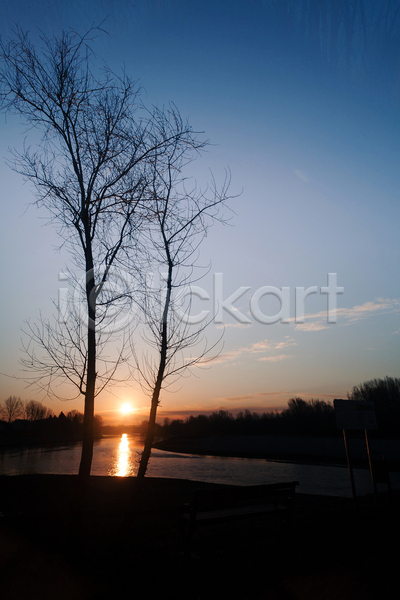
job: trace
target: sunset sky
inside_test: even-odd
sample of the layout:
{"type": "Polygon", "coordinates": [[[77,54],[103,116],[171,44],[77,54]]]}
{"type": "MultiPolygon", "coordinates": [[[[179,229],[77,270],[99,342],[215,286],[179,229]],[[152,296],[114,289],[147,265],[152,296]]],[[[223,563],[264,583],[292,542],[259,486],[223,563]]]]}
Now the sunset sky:
{"type": "MultiPolygon", "coordinates": [[[[399,375],[400,309],[400,201],[400,64],[389,51],[381,61],[380,45],[370,60],[368,78],[355,48],[351,78],[343,70],[332,74],[329,65],[308,49],[288,30],[288,21],[271,14],[269,3],[260,1],[158,0],[73,0],[69,2],[16,0],[4,4],[0,13],[0,36],[11,37],[14,22],[37,37],[37,27],[49,36],[71,27],[82,33],[100,22],[108,34],[99,35],[95,45],[97,55],[117,71],[121,66],[142,85],[144,102],[161,106],[173,102],[196,131],[204,131],[211,144],[204,156],[191,165],[191,172],[202,187],[210,179],[210,169],[220,183],[228,167],[231,173],[232,213],[229,225],[214,224],[201,247],[200,264],[210,264],[209,271],[199,283],[211,300],[196,300],[193,310],[213,312],[214,274],[222,273],[224,301],[242,287],[249,288],[233,305],[250,323],[242,324],[225,310],[222,324],[211,323],[206,334],[210,344],[224,332],[217,358],[164,392],[158,416],[185,416],[203,411],[248,409],[260,412],[283,408],[292,396],[330,400],[345,397],[352,387],[368,379],[399,375]],[[251,299],[263,286],[290,287],[290,315],[287,323],[259,323],[249,309],[251,299]],[[327,283],[328,273],[337,273],[337,285],[345,289],[337,298],[337,322],[327,323],[327,295],[319,292],[327,283]],[[295,287],[318,287],[318,292],[305,298],[305,323],[295,323],[295,287]]],[[[83,399],[66,402],[47,398],[25,387],[20,369],[21,329],[26,320],[50,315],[61,284],[57,276],[69,266],[68,253],[56,250],[60,242],[52,225],[46,223],[46,213],[29,204],[34,200],[32,188],[5,164],[9,146],[21,149],[25,137],[30,135],[17,118],[2,115],[0,144],[2,288],[0,381],[2,401],[12,394],[42,401],[56,412],[83,408],[83,399]]],[[[145,419],[150,402],[133,380],[99,395],[95,411],[111,422],[145,419]],[[135,412],[121,414],[120,407],[129,402],[135,412]]],[[[280,303],[270,295],[258,303],[264,315],[275,315],[280,303]]]]}

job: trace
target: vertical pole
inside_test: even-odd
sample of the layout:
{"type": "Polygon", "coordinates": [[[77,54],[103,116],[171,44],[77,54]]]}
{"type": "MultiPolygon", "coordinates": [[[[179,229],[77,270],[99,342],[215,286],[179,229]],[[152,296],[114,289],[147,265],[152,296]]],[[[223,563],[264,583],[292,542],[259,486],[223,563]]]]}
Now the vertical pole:
{"type": "Polygon", "coordinates": [[[347,462],[348,466],[349,473],[351,485],[351,486],[354,508],[357,508],[357,502],[355,485],[353,472],[350,460],[347,441],[345,429],[343,429],[343,435],[346,453],[347,462]]]}
{"type": "Polygon", "coordinates": [[[364,430],[365,434],[365,437],[367,450],[369,465],[370,470],[374,496],[375,505],[378,509],[378,497],[376,484],[374,476],[371,457],[367,429],[364,430]]]}

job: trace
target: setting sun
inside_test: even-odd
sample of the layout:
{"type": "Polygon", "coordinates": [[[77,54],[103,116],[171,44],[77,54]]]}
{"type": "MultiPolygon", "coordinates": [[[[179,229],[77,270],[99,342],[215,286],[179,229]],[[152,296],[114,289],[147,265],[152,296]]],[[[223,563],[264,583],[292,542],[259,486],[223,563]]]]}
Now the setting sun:
{"type": "Polygon", "coordinates": [[[129,403],[124,403],[121,407],[121,409],[120,409],[123,414],[128,414],[126,413],[132,412],[133,408],[132,407],[129,403]]]}

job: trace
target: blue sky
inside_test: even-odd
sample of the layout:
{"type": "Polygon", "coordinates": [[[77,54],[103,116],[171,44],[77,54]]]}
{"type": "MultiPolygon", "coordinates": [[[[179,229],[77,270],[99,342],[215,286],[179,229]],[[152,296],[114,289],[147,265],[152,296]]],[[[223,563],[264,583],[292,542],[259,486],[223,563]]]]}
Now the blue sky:
{"type": "MultiPolygon", "coordinates": [[[[261,286],[290,287],[293,314],[295,287],[327,286],[327,273],[335,273],[344,293],[338,297],[337,323],[329,324],[326,319],[327,297],[319,293],[306,298],[306,323],[260,324],[250,317],[251,325],[241,326],[228,314],[220,356],[206,368],[197,371],[164,394],[159,414],[187,414],[218,409],[234,410],[248,408],[259,412],[285,406],[288,399],[296,395],[328,399],[343,397],[354,386],[370,378],[399,375],[400,306],[399,205],[400,175],[399,64],[394,54],[386,54],[382,63],[379,45],[370,59],[368,78],[362,67],[358,48],[354,46],[351,77],[346,77],[343,69],[335,70],[289,30],[288,22],[269,11],[270,2],[147,1],[25,2],[17,0],[2,8],[0,19],[1,36],[12,35],[13,22],[37,35],[37,27],[49,35],[71,26],[81,32],[102,21],[107,33],[98,37],[95,52],[117,71],[123,63],[128,73],[142,84],[144,101],[161,106],[173,101],[195,130],[203,131],[212,144],[203,158],[192,165],[192,175],[204,186],[211,170],[221,183],[226,167],[232,172],[233,215],[229,226],[215,225],[201,247],[201,262],[212,264],[209,273],[200,284],[212,298],[214,273],[223,273],[225,298],[243,285],[251,288],[234,305],[249,317],[249,300],[261,286]]],[[[1,228],[3,290],[1,372],[16,376],[19,370],[21,328],[25,320],[49,314],[59,286],[58,275],[68,264],[68,254],[54,250],[59,241],[52,225],[45,225],[45,214],[28,204],[34,199],[31,188],[5,165],[8,146],[21,147],[26,132],[16,118],[1,116],[0,163],[2,213],[1,228]]],[[[99,396],[97,410],[110,417],[123,401],[132,402],[144,419],[147,400],[135,384],[99,396]]],[[[1,400],[12,394],[40,399],[20,381],[1,375],[1,400]]],[[[56,411],[83,407],[82,400],[65,403],[45,400],[56,411]]],[[[275,314],[280,306],[271,298],[260,301],[264,314],[275,314]]],[[[220,325],[212,324],[207,333],[210,342],[221,334],[220,325]]],[[[211,301],[198,301],[195,307],[212,310],[211,301]]]]}

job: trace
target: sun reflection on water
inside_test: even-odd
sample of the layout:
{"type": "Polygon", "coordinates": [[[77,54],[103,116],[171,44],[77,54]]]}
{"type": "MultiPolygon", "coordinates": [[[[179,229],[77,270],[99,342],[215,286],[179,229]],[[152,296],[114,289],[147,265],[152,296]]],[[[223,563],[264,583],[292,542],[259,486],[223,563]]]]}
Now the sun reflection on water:
{"type": "Polygon", "coordinates": [[[114,476],[125,477],[131,474],[132,466],[130,458],[129,440],[127,434],[122,434],[120,442],[118,447],[118,451],[116,459],[111,469],[110,474],[114,476]]]}

